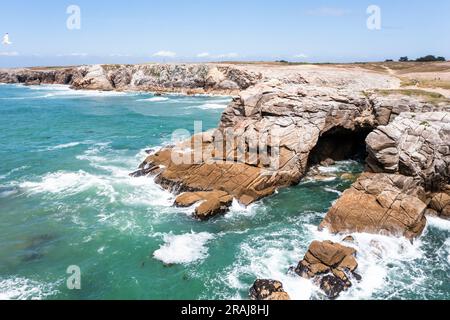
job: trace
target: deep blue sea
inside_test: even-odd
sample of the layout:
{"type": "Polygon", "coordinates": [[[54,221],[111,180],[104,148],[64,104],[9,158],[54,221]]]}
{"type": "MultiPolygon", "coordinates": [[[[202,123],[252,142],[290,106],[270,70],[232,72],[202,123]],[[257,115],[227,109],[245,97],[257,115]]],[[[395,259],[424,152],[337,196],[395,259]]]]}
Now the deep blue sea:
{"type": "MultiPolygon", "coordinates": [[[[222,112],[231,98],[223,97],[167,95],[162,97],[150,94],[85,91],[75,91],[63,86],[28,87],[0,84],[0,299],[248,299],[248,290],[256,278],[280,279],[293,299],[319,299],[323,298],[310,281],[287,275],[288,266],[296,265],[313,239],[329,239],[339,241],[340,237],[317,231],[317,226],[331,205],[351,183],[340,178],[342,173],[362,171],[362,166],[354,161],[339,162],[335,166],[321,169],[333,176],[325,181],[306,180],[296,187],[281,190],[275,195],[246,208],[234,203],[230,214],[205,222],[195,221],[190,215],[192,209],[173,208],[173,196],[156,185],[151,178],[132,178],[128,176],[146,158],[146,149],[156,149],[180,138],[171,134],[177,129],[193,130],[194,121],[203,121],[203,131],[216,127],[222,112]],[[81,290],[70,290],[67,286],[68,266],[79,266],[81,273],[81,290]]],[[[341,299],[450,299],[450,222],[431,218],[423,236],[412,244],[408,240],[356,233],[359,269],[363,279],[343,295],[341,299]]]]}

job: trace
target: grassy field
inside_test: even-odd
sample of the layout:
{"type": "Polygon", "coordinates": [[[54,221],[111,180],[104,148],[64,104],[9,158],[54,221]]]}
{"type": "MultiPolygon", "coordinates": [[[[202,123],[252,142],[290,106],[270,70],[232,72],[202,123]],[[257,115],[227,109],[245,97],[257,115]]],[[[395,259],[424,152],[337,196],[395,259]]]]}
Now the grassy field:
{"type": "Polygon", "coordinates": [[[413,96],[423,98],[424,101],[434,104],[443,103],[450,103],[450,99],[446,98],[446,97],[439,93],[426,91],[427,90],[413,89],[403,89],[383,90],[379,89],[374,91],[385,96],[391,95],[398,94],[409,96],[413,96]]]}

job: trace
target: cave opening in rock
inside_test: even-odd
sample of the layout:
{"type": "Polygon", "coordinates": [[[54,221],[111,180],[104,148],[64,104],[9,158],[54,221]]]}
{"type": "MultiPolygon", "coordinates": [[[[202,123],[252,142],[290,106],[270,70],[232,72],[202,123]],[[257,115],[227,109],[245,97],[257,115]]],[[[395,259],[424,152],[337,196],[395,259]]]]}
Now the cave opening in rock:
{"type": "Polygon", "coordinates": [[[316,145],[310,153],[308,164],[311,167],[329,159],[336,161],[349,160],[355,160],[359,162],[364,162],[367,156],[366,145],[365,141],[368,135],[373,129],[371,128],[361,128],[354,130],[352,130],[340,127],[336,127],[324,133],[319,139],[316,145]]]}

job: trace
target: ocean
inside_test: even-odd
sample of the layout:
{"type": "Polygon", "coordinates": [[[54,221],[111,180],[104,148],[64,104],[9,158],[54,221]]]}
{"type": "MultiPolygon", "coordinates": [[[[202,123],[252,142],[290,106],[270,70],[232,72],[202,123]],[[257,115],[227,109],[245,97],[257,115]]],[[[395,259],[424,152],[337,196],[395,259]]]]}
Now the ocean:
{"type": "MultiPolygon", "coordinates": [[[[193,133],[194,121],[202,121],[204,131],[216,127],[230,97],[168,95],[160,96],[144,93],[74,91],[64,86],[38,86],[0,85],[0,299],[248,299],[248,290],[257,278],[279,279],[293,299],[324,299],[323,295],[310,281],[289,275],[286,270],[300,261],[312,240],[328,239],[339,242],[343,237],[317,231],[317,227],[331,205],[351,183],[340,178],[342,173],[363,171],[363,165],[353,161],[344,161],[322,169],[332,175],[330,179],[318,181],[307,179],[297,186],[281,190],[274,195],[246,208],[235,202],[228,214],[203,223],[191,218],[192,208],[182,209],[173,207],[174,196],[156,185],[150,177],[134,178],[128,177],[146,157],[146,150],[159,148],[184,137],[171,134],[179,128],[193,133]],[[67,286],[68,266],[78,266],[81,272],[81,289],[72,290],[67,286]]],[[[429,219],[426,230],[421,238],[412,243],[405,239],[365,234],[355,234],[361,282],[355,284],[339,299],[450,299],[450,222],[437,219],[429,219]]]]}

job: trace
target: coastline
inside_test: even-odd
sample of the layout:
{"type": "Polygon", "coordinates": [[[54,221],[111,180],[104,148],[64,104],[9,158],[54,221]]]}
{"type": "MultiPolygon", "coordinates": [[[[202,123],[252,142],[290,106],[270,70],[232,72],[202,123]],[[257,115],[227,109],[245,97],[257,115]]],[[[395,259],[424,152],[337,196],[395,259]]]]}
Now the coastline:
{"type": "MultiPolygon", "coordinates": [[[[399,81],[393,77],[364,72],[364,76],[371,81],[362,84],[352,79],[356,74],[350,70],[346,76],[334,75],[334,70],[307,70],[305,75],[295,68],[295,72],[283,70],[272,79],[252,71],[238,70],[241,78],[234,78],[236,84],[241,81],[246,84],[230,91],[237,96],[225,111],[218,129],[246,127],[236,135],[245,135],[249,127],[262,124],[289,132],[298,132],[295,138],[289,137],[285,141],[288,160],[298,156],[295,161],[286,161],[281,169],[286,173],[276,179],[262,181],[258,180],[261,168],[243,161],[234,166],[239,170],[220,176],[215,186],[201,178],[205,176],[201,171],[186,174],[171,163],[168,156],[173,150],[167,147],[150,156],[135,175],[156,176],[156,181],[164,187],[178,194],[192,196],[191,206],[203,199],[210,203],[204,213],[196,212],[197,218],[204,216],[208,218],[226,210],[220,201],[217,211],[217,196],[210,193],[218,189],[248,205],[271,194],[278,189],[298,184],[310,168],[311,155],[323,137],[336,128],[344,128],[351,139],[357,139],[356,133],[364,133],[364,145],[369,151],[367,174],[361,176],[330,210],[322,227],[330,229],[343,237],[362,232],[406,237],[412,239],[419,237],[426,223],[425,216],[429,214],[446,217],[449,203],[446,199],[448,179],[448,130],[450,105],[446,101],[430,102],[422,96],[410,96],[396,92],[388,97],[375,91],[381,88],[392,90],[399,87],[399,81]],[[412,146],[406,143],[404,132],[412,139],[419,141],[417,153],[411,157],[408,149],[412,146]],[[368,223],[365,214],[377,214],[382,213],[382,218],[375,223],[368,223]],[[226,186],[231,177],[243,186],[237,192],[235,186],[226,186]],[[302,141],[307,149],[295,149],[301,137],[307,133],[308,138],[302,141]],[[423,134],[428,130],[435,137],[441,137],[441,140],[434,140],[423,134]],[[195,198],[198,192],[206,192],[205,198],[195,198]],[[247,80],[253,77],[260,80],[249,85],[247,80]],[[293,116],[300,125],[296,126],[289,121],[293,116]],[[387,207],[392,219],[385,219],[387,207]],[[319,116],[304,118],[311,112],[319,116]],[[242,175],[244,171],[255,176],[242,175]],[[434,159],[430,162],[426,152],[434,159]],[[307,129],[312,122],[314,129],[307,129]],[[167,167],[175,168],[169,173],[167,167]],[[341,224],[346,220],[352,223],[341,224]],[[330,79],[324,85],[324,79],[330,79]]],[[[320,242],[314,244],[293,272],[301,277],[316,279],[329,298],[334,298],[349,287],[352,281],[358,281],[358,277],[353,274],[357,269],[353,258],[355,254],[335,243],[320,242]],[[328,261],[337,254],[343,258],[339,261],[328,261]]],[[[70,85],[80,89],[121,92],[121,87],[110,88],[111,84],[105,74],[87,76],[99,70],[95,67],[70,85]]],[[[191,85],[192,74],[186,74],[190,88],[174,87],[170,75],[163,90],[180,90],[179,94],[198,94],[198,90],[221,90],[222,77],[218,76],[209,82],[209,88],[204,81],[198,87],[191,85]]],[[[318,154],[318,163],[341,156],[335,150],[327,151],[330,146],[325,145],[318,154]]],[[[32,73],[23,82],[46,84],[32,73]]],[[[224,167],[213,164],[205,168],[208,173],[221,171],[224,167]]],[[[342,136],[327,136],[335,143],[343,143],[342,136]]],[[[202,143],[209,144],[214,138],[202,135],[202,143]]],[[[0,79],[14,75],[15,71],[9,71],[6,76],[0,72],[0,79]]],[[[279,286],[271,289],[272,293],[281,293],[279,286]]],[[[279,298],[280,294],[270,295],[263,298],[279,298]]],[[[344,153],[343,158],[353,155],[344,153]]]]}

